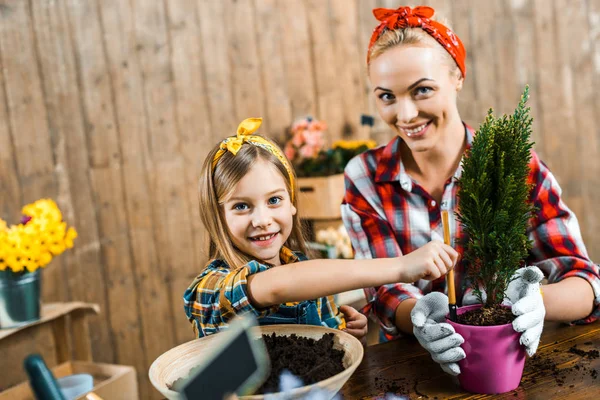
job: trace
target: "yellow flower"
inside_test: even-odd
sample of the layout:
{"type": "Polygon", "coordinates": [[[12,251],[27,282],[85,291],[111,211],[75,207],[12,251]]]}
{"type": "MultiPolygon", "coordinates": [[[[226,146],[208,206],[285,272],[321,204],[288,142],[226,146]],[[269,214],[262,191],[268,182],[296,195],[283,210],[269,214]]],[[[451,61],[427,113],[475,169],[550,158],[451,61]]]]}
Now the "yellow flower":
{"type": "Polygon", "coordinates": [[[334,142],[332,146],[334,148],[340,148],[349,150],[353,150],[365,145],[369,149],[376,147],[376,142],[372,140],[339,140],[334,142]]]}
{"type": "Polygon", "coordinates": [[[32,272],[49,264],[54,256],[61,254],[68,248],[73,248],[73,241],[77,236],[76,230],[65,223],[62,219],[62,214],[53,200],[49,199],[42,199],[21,208],[23,215],[28,216],[19,224],[8,227],[6,223],[0,219],[0,270],[10,269],[14,272],[19,272],[25,270],[32,272]]]}
{"type": "Polygon", "coordinates": [[[76,231],[73,227],[70,227],[67,232],[65,238],[65,244],[67,248],[72,248],[74,239],[77,238],[78,235],[76,231]]]}
{"type": "Polygon", "coordinates": [[[50,262],[52,259],[52,254],[46,251],[42,252],[41,251],[39,258],[39,263],[40,267],[43,267],[50,263],[50,262]]]}

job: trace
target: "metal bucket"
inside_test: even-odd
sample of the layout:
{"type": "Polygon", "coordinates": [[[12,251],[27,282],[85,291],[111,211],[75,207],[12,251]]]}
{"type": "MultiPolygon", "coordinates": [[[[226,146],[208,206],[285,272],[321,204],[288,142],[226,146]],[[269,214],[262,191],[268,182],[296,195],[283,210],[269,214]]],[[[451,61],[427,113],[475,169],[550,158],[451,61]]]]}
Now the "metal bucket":
{"type": "Polygon", "coordinates": [[[39,319],[40,314],[41,274],[40,268],[33,272],[25,272],[15,273],[8,269],[0,272],[0,329],[11,328],[17,327],[39,319]]]}

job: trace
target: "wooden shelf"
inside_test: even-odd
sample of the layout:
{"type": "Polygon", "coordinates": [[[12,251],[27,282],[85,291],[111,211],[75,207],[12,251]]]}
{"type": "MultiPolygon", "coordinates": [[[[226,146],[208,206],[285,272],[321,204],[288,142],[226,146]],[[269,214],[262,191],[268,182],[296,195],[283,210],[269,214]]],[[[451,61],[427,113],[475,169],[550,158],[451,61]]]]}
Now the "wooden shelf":
{"type": "Polygon", "coordinates": [[[97,304],[78,302],[69,302],[65,303],[47,303],[42,305],[40,319],[22,326],[8,329],[0,329],[0,369],[2,373],[0,377],[0,392],[27,379],[27,376],[22,365],[23,361],[29,354],[37,353],[42,356],[49,367],[72,360],[87,361],[92,361],[91,341],[86,316],[98,314],[100,310],[97,304]]]}

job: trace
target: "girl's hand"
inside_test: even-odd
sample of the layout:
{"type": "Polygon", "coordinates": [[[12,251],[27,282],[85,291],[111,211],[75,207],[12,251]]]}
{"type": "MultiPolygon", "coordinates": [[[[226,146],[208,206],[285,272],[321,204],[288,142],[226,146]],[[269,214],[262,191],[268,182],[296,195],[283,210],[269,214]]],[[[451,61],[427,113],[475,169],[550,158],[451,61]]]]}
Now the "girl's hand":
{"type": "Polygon", "coordinates": [[[422,247],[414,251],[399,258],[401,263],[400,280],[402,282],[410,283],[420,280],[418,279],[434,280],[446,274],[449,270],[455,266],[459,256],[458,252],[451,247],[439,241],[431,241],[422,247]]]}
{"type": "Polygon", "coordinates": [[[346,322],[346,329],[343,330],[360,340],[364,347],[367,343],[367,338],[366,338],[368,330],[367,323],[367,317],[359,312],[354,308],[348,305],[344,305],[339,307],[339,309],[344,315],[346,322]]]}

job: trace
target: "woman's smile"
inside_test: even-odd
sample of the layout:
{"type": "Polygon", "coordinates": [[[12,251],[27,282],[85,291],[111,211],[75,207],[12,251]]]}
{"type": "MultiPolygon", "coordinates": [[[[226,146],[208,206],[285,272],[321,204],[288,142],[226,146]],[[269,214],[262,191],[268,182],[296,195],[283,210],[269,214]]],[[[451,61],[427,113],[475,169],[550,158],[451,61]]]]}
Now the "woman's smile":
{"type": "Polygon", "coordinates": [[[398,128],[402,131],[410,138],[419,138],[425,136],[426,133],[428,129],[431,124],[431,121],[428,122],[420,125],[414,125],[410,127],[403,127],[399,126],[398,128]]]}

